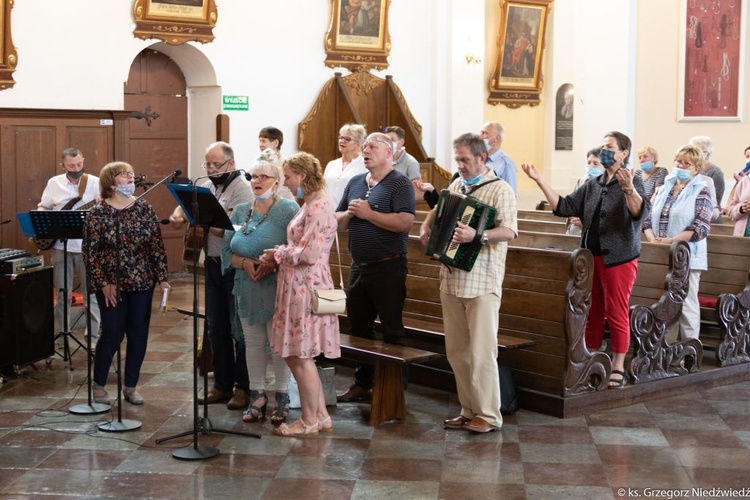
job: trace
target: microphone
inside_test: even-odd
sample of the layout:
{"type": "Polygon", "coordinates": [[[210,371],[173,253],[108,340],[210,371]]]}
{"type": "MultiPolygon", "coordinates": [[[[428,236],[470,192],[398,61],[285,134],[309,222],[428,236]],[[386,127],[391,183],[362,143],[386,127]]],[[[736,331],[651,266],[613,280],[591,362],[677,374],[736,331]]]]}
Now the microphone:
{"type": "Polygon", "coordinates": [[[170,183],[174,183],[177,177],[178,177],[182,174],[182,170],[178,169],[172,173],[172,177],[171,178],[170,183]]]}
{"type": "Polygon", "coordinates": [[[2,221],[1,220],[0,225],[2,225],[7,224],[11,222],[11,219],[7,219],[2,221]]]}

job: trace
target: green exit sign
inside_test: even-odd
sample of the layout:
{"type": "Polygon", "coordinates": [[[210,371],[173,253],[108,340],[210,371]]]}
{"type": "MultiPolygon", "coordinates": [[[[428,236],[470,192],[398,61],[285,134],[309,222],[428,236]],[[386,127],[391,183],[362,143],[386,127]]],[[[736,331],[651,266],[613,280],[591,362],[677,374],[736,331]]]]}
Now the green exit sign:
{"type": "Polygon", "coordinates": [[[249,110],[249,96],[229,95],[223,95],[223,110],[245,111],[249,110]]]}

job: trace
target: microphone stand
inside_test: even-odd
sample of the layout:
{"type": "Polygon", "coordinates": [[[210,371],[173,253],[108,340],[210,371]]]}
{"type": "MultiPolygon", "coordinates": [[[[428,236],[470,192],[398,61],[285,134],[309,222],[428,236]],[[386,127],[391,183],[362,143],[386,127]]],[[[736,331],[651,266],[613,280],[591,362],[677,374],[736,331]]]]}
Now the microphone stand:
{"type": "MultiPolygon", "coordinates": [[[[122,419],[122,385],[121,362],[121,339],[117,348],[117,396],[118,416],[116,421],[107,421],[98,423],[98,428],[103,431],[112,432],[121,432],[139,429],[142,425],[141,421],[126,419],[122,419]]],[[[155,188],[168,180],[181,174],[181,170],[177,170],[153,185],[143,193],[125,206],[119,211],[115,220],[117,228],[115,234],[121,234],[121,229],[122,215],[124,211],[132,206],[141,198],[155,188]]],[[[116,290],[116,335],[120,340],[120,277],[119,274],[115,282],[116,290]]],[[[91,375],[89,366],[89,397],[91,400],[91,375]]],[[[89,322],[89,344],[90,342],[90,324],[89,322]]],[[[121,268],[118,273],[122,274],[123,270],[121,268]]],[[[120,255],[119,261],[121,264],[122,260],[120,255]]],[[[153,223],[159,223],[159,221],[153,221],[153,223]]]]}
{"type": "Polygon", "coordinates": [[[87,334],[87,363],[88,397],[88,404],[83,404],[75,405],[69,408],[69,413],[76,414],[95,414],[104,413],[110,410],[111,406],[108,404],[98,403],[93,400],[92,362],[93,359],[92,346],[91,304],[90,303],[92,295],[91,290],[88,269],[86,269],[86,312],[87,334]]]}
{"type": "MultiPolygon", "coordinates": [[[[193,412],[194,416],[193,429],[155,440],[157,444],[170,440],[193,434],[192,446],[176,449],[171,453],[174,458],[185,460],[201,460],[215,457],[221,452],[218,448],[199,445],[199,431],[206,436],[212,432],[250,437],[261,438],[258,434],[246,432],[220,429],[214,428],[208,416],[208,404],[207,400],[208,386],[207,376],[208,370],[204,370],[203,379],[203,417],[199,416],[198,407],[198,283],[197,275],[198,263],[198,246],[197,238],[193,238],[193,245],[193,374],[193,412]]],[[[193,184],[191,192],[191,208],[194,228],[201,222],[199,210],[197,181],[211,177],[210,175],[196,178],[193,184]]],[[[202,225],[204,235],[202,248],[206,256],[208,249],[208,237],[210,229],[209,220],[202,225]]],[[[205,295],[204,297],[204,312],[205,310],[205,295]]]]}

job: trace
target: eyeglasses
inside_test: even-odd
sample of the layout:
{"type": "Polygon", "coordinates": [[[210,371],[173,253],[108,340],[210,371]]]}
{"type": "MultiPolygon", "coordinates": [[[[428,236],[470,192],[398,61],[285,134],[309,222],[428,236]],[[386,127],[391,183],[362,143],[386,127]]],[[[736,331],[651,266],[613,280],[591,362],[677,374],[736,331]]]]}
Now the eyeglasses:
{"type": "Polygon", "coordinates": [[[250,177],[251,181],[258,180],[262,182],[264,182],[269,179],[273,177],[268,175],[262,174],[251,174],[250,177]]]}
{"type": "Polygon", "coordinates": [[[116,177],[125,177],[134,178],[135,176],[134,172],[130,171],[121,171],[116,174],[116,177]]]}
{"type": "Polygon", "coordinates": [[[676,160],[675,158],[674,163],[677,164],[688,167],[692,167],[696,166],[694,164],[690,162],[677,159],[676,160]]]}
{"type": "Polygon", "coordinates": [[[219,170],[227,164],[232,159],[227,159],[226,161],[220,164],[216,164],[215,162],[204,162],[201,166],[203,170],[209,170],[210,166],[214,170],[219,170]]]}
{"type": "Polygon", "coordinates": [[[343,141],[346,143],[348,143],[354,140],[353,138],[345,136],[339,136],[338,139],[339,142],[343,141]]]}

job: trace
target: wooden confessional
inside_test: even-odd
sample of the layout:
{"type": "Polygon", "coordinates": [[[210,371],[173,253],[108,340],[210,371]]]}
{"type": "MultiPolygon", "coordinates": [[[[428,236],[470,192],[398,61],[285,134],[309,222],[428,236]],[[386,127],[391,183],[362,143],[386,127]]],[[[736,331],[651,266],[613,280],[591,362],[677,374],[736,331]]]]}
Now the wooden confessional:
{"type": "Polygon", "coordinates": [[[423,181],[432,183],[439,190],[448,186],[452,174],[435,163],[434,159],[428,156],[421,142],[422,128],[411,113],[402,92],[394,82],[392,76],[388,76],[384,79],[374,76],[364,68],[344,77],[338,71],[323,87],[311,110],[298,127],[298,148],[316,156],[323,166],[339,156],[337,144],[340,127],[347,123],[363,124],[369,133],[381,130],[384,126],[401,126],[406,132],[405,146],[408,152],[415,157],[420,164],[423,181]]]}

